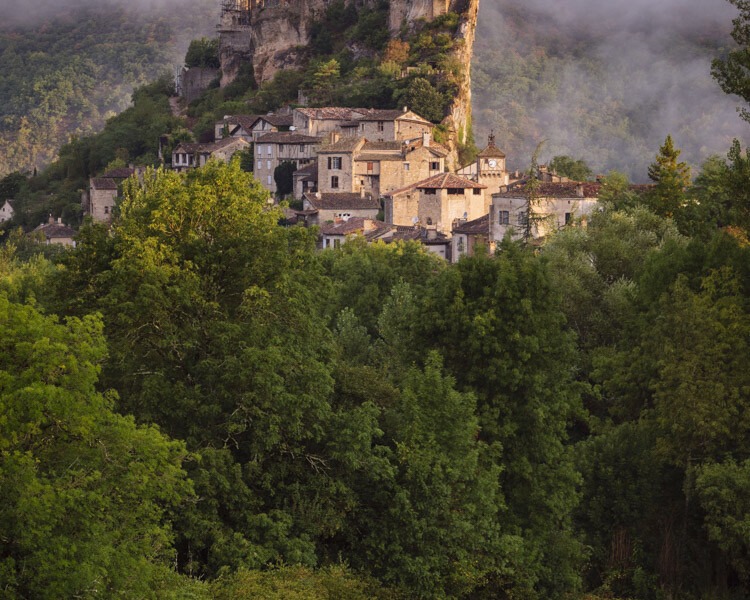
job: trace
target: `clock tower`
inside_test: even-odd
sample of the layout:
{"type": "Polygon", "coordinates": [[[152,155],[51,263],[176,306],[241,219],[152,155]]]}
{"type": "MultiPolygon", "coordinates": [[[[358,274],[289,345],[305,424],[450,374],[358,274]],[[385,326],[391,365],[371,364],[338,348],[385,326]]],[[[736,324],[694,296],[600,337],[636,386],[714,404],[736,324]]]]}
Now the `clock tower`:
{"type": "Polygon", "coordinates": [[[491,132],[488,138],[488,146],[477,155],[476,164],[477,182],[487,186],[490,193],[499,191],[500,186],[508,185],[509,181],[509,175],[506,169],[506,154],[496,146],[494,132],[491,132]]]}

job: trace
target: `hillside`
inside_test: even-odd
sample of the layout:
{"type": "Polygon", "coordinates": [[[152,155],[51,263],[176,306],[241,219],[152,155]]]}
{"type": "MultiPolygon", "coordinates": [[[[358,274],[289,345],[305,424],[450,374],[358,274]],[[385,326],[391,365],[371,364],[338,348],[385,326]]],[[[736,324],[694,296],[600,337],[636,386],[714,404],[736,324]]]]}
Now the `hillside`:
{"type": "Polygon", "coordinates": [[[22,14],[18,6],[11,6],[0,25],[0,176],[16,170],[32,170],[49,164],[69,137],[86,135],[101,129],[106,119],[124,110],[130,103],[133,89],[155,79],[159,74],[172,72],[175,65],[181,64],[189,41],[213,30],[218,12],[215,0],[187,0],[180,11],[173,10],[175,3],[144,5],[137,9],[110,3],[70,6],[47,6],[45,11],[35,15],[22,14]]]}
{"type": "Polygon", "coordinates": [[[672,134],[688,162],[698,167],[712,153],[724,154],[732,138],[742,136],[746,129],[736,113],[737,100],[724,95],[710,75],[710,62],[730,43],[729,31],[735,11],[725,0],[615,3],[603,5],[592,0],[577,0],[561,6],[545,1],[500,0],[481,3],[473,65],[475,137],[479,143],[493,128],[513,167],[525,168],[538,141],[547,140],[541,157],[545,160],[562,153],[585,159],[597,173],[615,169],[628,173],[635,181],[645,181],[646,168],[667,134],[672,134]]]}

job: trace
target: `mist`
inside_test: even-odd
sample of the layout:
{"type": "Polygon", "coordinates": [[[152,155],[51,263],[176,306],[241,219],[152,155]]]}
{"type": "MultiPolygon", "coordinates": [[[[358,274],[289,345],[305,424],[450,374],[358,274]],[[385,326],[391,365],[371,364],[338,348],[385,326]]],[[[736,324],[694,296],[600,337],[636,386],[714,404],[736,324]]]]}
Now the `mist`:
{"type": "Polygon", "coordinates": [[[742,100],[724,94],[710,75],[710,61],[733,43],[730,37],[731,23],[737,10],[724,0],[669,0],[652,4],[650,0],[631,0],[627,3],[596,0],[566,0],[565,4],[545,0],[498,0],[481,2],[475,50],[474,125],[477,144],[482,148],[489,130],[495,128],[499,143],[507,151],[509,167],[525,168],[536,145],[544,139],[543,161],[561,153],[584,159],[598,173],[614,169],[625,172],[635,181],[646,181],[646,169],[669,133],[695,172],[711,154],[725,155],[733,138],[748,139],[749,125],[740,119],[736,110],[742,100]],[[534,61],[539,68],[517,95],[506,89],[524,75],[523,67],[534,61]]]}

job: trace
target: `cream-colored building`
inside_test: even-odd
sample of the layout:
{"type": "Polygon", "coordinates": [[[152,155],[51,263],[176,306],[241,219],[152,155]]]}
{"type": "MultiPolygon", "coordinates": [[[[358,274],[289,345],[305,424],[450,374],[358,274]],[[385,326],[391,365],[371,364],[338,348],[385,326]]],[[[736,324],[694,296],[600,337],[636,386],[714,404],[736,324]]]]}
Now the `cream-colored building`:
{"type": "Polygon", "coordinates": [[[14,214],[13,201],[11,200],[5,200],[0,208],[0,223],[8,221],[12,219],[14,214]]]}
{"type": "Polygon", "coordinates": [[[88,190],[82,194],[82,207],[84,215],[90,215],[94,222],[103,223],[111,222],[114,209],[121,195],[121,186],[123,181],[133,175],[142,171],[142,167],[128,167],[109,170],[98,177],[90,178],[88,190]]]}
{"type": "Polygon", "coordinates": [[[343,137],[364,137],[372,141],[390,141],[412,139],[431,132],[434,127],[432,123],[405,107],[401,110],[394,110],[330,107],[320,108],[296,108],[293,112],[293,129],[311,136],[320,136],[330,133],[337,133],[343,137]]]}
{"type": "Polygon", "coordinates": [[[450,173],[443,173],[389,193],[385,195],[385,222],[400,225],[412,225],[435,226],[438,231],[446,233],[450,231],[454,221],[458,219],[473,220],[486,214],[485,185],[450,173]]]}
{"type": "Polygon", "coordinates": [[[489,213],[471,221],[466,221],[462,219],[454,222],[451,233],[452,253],[452,262],[458,262],[462,256],[472,256],[477,246],[482,245],[492,252],[494,249],[494,244],[490,242],[490,232],[489,213]]]}
{"type": "Polygon", "coordinates": [[[76,244],[74,238],[76,234],[75,230],[63,224],[61,218],[54,219],[51,214],[47,223],[41,224],[32,231],[28,235],[35,238],[40,238],[42,242],[47,245],[54,244],[59,244],[64,246],[75,247],[76,244]]]}
{"type": "Polygon", "coordinates": [[[228,163],[235,154],[250,147],[250,143],[239,137],[228,137],[209,143],[181,143],[172,151],[172,169],[180,172],[205,165],[208,160],[212,158],[228,163]]]}
{"type": "Polygon", "coordinates": [[[533,238],[541,238],[568,225],[585,223],[586,218],[598,207],[598,196],[602,185],[598,183],[570,182],[538,182],[530,210],[527,190],[524,183],[518,183],[493,194],[490,212],[490,241],[496,243],[502,240],[509,231],[514,240],[523,237],[526,230],[527,218],[531,215],[531,226],[530,231],[533,238]]]}
{"type": "Polygon", "coordinates": [[[448,151],[442,146],[431,141],[429,133],[423,133],[417,139],[386,141],[370,141],[363,137],[333,137],[334,142],[318,148],[318,189],[322,192],[361,192],[378,198],[389,192],[418,182],[445,171],[445,161],[448,151]]]}

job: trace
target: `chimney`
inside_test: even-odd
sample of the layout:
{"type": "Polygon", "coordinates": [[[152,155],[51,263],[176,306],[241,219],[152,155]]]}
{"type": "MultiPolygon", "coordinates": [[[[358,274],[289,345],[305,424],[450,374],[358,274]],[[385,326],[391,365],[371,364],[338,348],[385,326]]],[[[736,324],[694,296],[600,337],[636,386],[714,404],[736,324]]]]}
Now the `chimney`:
{"type": "Polygon", "coordinates": [[[321,192],[317,191],[316,190],[315,195],[316,199],[321,199],[321,192]]]}
{"type": "Polygon", "coordinates": [[[578,183],[576,187],[576,193],[577,197],[582,198],[584,197],[584,184],[582,183],[578,183]]]}
{"type": "Polygon", "coordinates": [[[48,219],[48,224],[54,224],[55,220],[52,214],[50,212],[48,219]]]}
{"type": "Polygon", "coordinates": [[[430,132],[423,132],[422,136],[423,142],[423,146],[426,147],[430,147],[431,137],[431,136],[430,132]]]}
{"type": "Polygon", "coordinates": [[[408,107],[406,106],[403,107],[403,111],[404,113],[408,112],[408,107]]]}
{"type": "Polygon", "coordinates": [[[62,221],[61,217],[58,217],[57,220],[57,224],[58,224],[62,225],[62,221]]]}

